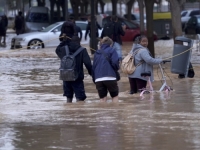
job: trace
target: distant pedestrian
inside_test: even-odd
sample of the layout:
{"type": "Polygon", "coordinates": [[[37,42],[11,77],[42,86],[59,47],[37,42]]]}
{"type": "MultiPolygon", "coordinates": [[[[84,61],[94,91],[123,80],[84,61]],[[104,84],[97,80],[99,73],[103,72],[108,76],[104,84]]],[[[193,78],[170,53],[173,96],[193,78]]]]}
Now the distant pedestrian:
{"type": "MultiPolygon", "coordinates": [[[[91,18],[89,15],[88,19],[88,23],[86,27],[85,40],[87,40],[87,35],[89,34],[90,39],[91,37],[91,18]]],[[[101,28],[97,21],[96,22],[96,17],[95,19],[95,23],[96,23],[95,30],[97,39],[99,37],[99,33],[98,30],[101,29],[101,28]]]]}
{"type": "MultiPolygon", "coordinates": [[[[87,41],[87,37],[89,33],[90,40],[89,41],[91,47],[92,45],[91,40],[92,42],[91,37],[91,16],[89,16],[88,19],[88,23],[86,27],[85,38],[86,42],[87,41]]],[[[95,18],[95,27],[96,39],[93,40],[95,41],[93,42],[98,43],[99,33],[99,29],[101,29],[101,28],[97,21],[96,20],[96,16],[95,18]]],[[[91,48],[91,54],[94,54],[94,52],[91,48]]]]}
{"type": "Polygon", "coordinates": [[[2,39],[5,35],[5,29],[6,31],[5,27],[6,29],[6,23],[4,17],[5,16],[0,16],[0,46],[2,47],[6,46],[2,43],[1,44],[2,39]]]}
{"type": "Polygon", "coordinates": [[[22,34],[25,32],[25,22],[23,14],[21,11],[19,11],[17,16],[15,18],[15,24],[14,28],[16,31],[16,33],[17,35],[22,34]]]}
{"type": "Polygon", "coordinates": [[[93,73],[92,78],[93,76],[93,82],[95,83],[100,99],[100,101],[105,102],[107,101],[107,93],[109,92],[113,102],[118,102],[118,95],[119,91],[117,81],[115,70],[116,72],[119,68],[119,60],[117,54],[117,52],[111,47],[113,43],[113,41],[108,37],[104,37],[100,42],[100,49],[95,52],[94,56],[93,69],[93,73]]]}
{"type": "Polygon", "coordinates": [[[117,52],[120,62],[122,59],[122,49],[121,47],[122,43],[121,36],[124,36],[125,34],[126,26],[125,24],[121,24],[118,20],[118,17],[116,16],[111,16],[110,21],[105,24],[102,32],[101,37],[102,38],[106,36],[109,36],[113,41],[114,42],[113,46],[117,52]]]}
{"type": "Polygon", "coordinates": [[[5,24],[3,25],[5,25],[4,32],[3,40],[2,44],[6,45],[6,33],[8,25],[8,19],[6,15],[4,15],[3,18],[5,24]]]}
{"type": "MultiPolygon", "coordinates": [[[[83,64],[84,64],[88,71],[89,75],[93,74],[92,73],[92,66],[90,58],[85,47],[75,56],[75,70],[77,71],[76,74],[78,75],[76,80],[74,81],[63,81],[63,88],[64,94],[62,95],[67,97],[67,102],[70,103],[72,102],[74,93],[77,101],[83,101],[87,98],[86,97],[83,80],[84,80],[84,75],[83,64]]],[[[78,36],[73,36],[67,45],[69,49],[69,54],[72,55],[81,47],[80,44],[80,40],[78,36]]],[[[66,54],[66,51],[65,46],[62,47],[58,47],[56,53],[61,60],[66,54]],[[60,51],[59,54],[57,52],[60,51]],[[58,49],[59,48],[59,51],[58,49]]]]}

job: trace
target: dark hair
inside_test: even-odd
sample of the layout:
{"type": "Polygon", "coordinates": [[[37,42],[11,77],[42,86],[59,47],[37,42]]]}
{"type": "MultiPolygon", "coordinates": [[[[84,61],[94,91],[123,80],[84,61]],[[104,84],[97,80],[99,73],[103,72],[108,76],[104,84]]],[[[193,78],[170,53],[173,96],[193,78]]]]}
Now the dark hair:
{"type": "Polygon", "coordinates": [[[80,38],[77,36],[73,36],[71,39],[72,42],[76,42],[76,43],[80,44],[80,38]]]}
{"type": "Polygon", "coordinates": [[[119,18],[117,16],[113,15],[112,17],[111,15],[111,20],[114,21],[115,21],[119,18]]]}
{"type": "Polygon", "coordinates": [[[61,33],[64,33],[68,36],[72,37],[74,35],[75,31],[74,27],[74,23],[73,23],[70,21],[65,21],[63,24],[61,29],[61,33]]]}
{"type": "Polygon", "coordinates": [[[69,21],[73,21],[74,19],[73,15],[72,17],[71,15],[68,19],[69,21]]]}
{"type": "Polygon", "coordinates": [[[19,15],[21,16],[22,15],[22,11],[19,11],[18,14],[19,15]]]}
{"type": "Polygon", "coordinates": [[[138,36],[135,40],[135,43],[138,44],[140,43],[143,38],[148,38],[144,35],[142,35],[138,36]]]}

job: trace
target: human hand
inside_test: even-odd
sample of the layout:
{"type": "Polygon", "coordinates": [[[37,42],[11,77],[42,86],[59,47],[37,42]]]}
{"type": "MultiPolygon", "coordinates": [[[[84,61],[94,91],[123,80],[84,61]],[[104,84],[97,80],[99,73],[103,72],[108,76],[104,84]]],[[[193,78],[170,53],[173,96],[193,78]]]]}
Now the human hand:
{"type": "Polygon", "coordinates": [[[165,60],[161,61],[165,64],[165,63],[170,62],[172,61],[170,60],[165,60]]]}
{"type": "Polygon", "coordinates": [[[124,31],[126,30],[126,26],[125,23],[122,27],[124,31]]]}

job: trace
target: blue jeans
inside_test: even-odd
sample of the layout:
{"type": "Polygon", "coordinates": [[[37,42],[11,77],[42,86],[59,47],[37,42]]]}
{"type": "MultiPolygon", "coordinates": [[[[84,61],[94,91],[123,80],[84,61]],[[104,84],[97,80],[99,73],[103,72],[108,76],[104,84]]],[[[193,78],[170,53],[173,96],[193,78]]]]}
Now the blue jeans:
{"type": "Polygon", "coordinates": [[[86,99],[85,89],[84,88],[84,84],[82,80],[78,80],[76,81],[63,81],[63,89],[64,93],[63,96],[66,96],[68,98],[73,98],[74,92],[75,94],[76,99],[82,100],[82,101],[86,99]]]}
{"type": "Polygon", "coordinates": [[[120,44],[116,42],[114,42],[112,47],[115,49],[118,55],[120,62],[122,59],[122,49],[120,44]]]}

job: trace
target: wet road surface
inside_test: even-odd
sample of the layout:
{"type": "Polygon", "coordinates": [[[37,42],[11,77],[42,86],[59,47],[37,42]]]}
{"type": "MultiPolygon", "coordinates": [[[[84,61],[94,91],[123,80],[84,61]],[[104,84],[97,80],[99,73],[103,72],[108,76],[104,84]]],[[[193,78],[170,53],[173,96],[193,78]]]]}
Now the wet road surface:
{"type": "MultiPolygon", "coordinates": [[[[133,95],[128,95],[129,86],[127,77],[121,73],[122,77],[119,83],[120,94],[119,95],[119,103],[112,103],[110,99],[107,103],[100,103],[95,87],[89,75],[85,74],[85,87],[88,99],[83,103],[76,103],[75,98],[72,104],[66,103],[66,98],[62,96],[62,83],[58,77],[58,73],[59,61],[53,49],[12,51],[4,51],[0,52],[0,80],[1,84],[0,89],[0,150],[70,150],[89,150],[165,150],[200,150],[200,96],[199,91],[200,89],[198,69],[200,68],[198,64],[193,64],[197,75],[192,79],[178,79],[176,75],[170,73],[170,64],[165,64],[167,74],[171,77],[167,80],[169,85],[173,87],[174,91],[169,93],[163,92],[156,92],[144,95],[141,99],[139,94],[133,95]]],[[[154,89],[158,90],[161,86],[159,69],[157,72],[157,66],[155,66],[155,81],[153,84],[154,89]]],[[[127,47],[131,47],[130,43],[127,47]]]]}

